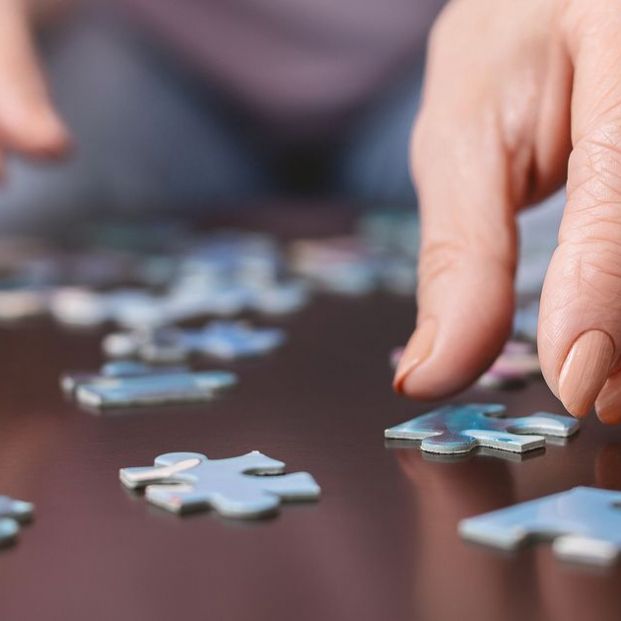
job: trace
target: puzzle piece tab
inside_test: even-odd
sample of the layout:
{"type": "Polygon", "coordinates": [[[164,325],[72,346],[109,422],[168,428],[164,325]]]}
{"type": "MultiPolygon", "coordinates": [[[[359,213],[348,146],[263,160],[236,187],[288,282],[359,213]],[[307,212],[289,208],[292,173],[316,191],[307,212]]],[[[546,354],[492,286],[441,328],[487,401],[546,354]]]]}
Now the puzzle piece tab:
{"type": "Polygon", "coordinates": [[[317,499],[320,494],[320,488],[311,475],[304,472],[282,474],[286,465],[255,450],[244,455],[226,459],[210,460],[203,454],[186,452],[170,453],[158,456],[153,467],[133,467],[120,469],[120,481],[129,489],[146,488],[145,494],[148,501],[167,510],[178,514],[211,508],[223,516],[235,518],[259,518],[276,512],[282,501],[304,501],[317,499]]]}
{"type": "Polygon", "coordinates": [[[451,454],[467,453],[477,447],[484,447],[520,453],[545,446],[545,436],[566,438],[578,430],[579,424],[577,420],[569,417],[540,412],[527,417],[505,418],[505,406],[498,404],[467,404],[445,406],[401,424],[385,430],[385,438],[421,441],[420,450],[434,453],[451,454]]]}
{"type": "Polygon", "coordinates": [[[11,498],[7,496],[0,496],[0,547],[14,542],[20,530],[20,524],[30,521],[33,517],[34,507],[31,503],[11,498]]]}
{"type": "Polygon", "coordinates": [[[463,538],[507,550],[512,550],[531,540],[552,540],[553,552],[558,559],[574,562],[601,565],[608,565],[616,561],[621,553],[621,492],[587,487],[577,487],[570,490],[463,520],[459,524],[459,533],[463,538]]]}

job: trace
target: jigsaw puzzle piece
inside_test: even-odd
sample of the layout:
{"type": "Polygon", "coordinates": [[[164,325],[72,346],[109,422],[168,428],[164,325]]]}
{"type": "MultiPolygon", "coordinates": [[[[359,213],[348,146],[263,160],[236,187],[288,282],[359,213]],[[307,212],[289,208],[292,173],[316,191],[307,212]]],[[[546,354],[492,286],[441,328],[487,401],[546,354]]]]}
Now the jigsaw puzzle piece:
{"type": "Polygon", "coordinates": [[[316,488],[311,476],[303,473],[261,478],[261,488],[257,487],[252,475],[276,475],[282,473],[285,467],[285,463],[272,459],[256,450],[245,455],[219,460],[208,460],[204,455],[193,453],[175,453],[159,456],[155,461],[156,466],[148,475],[142,472],[142,477],[151,476],[168,485],[150,484],[146,491],[146,498],[154,504],[175,513],[186,513],[198,510],[212,508],[223,516],[249,518],[272,513],[280,504],[280,492],[292,499],[305,499],[309,492],[309,477],[316,488]],[[208,484],[204,482],[201,466],[208,471],[208,484]],[[273,484],[277,480],[284,480],[279,484],[273,484]]]}
{"type": "Polygon", "coordinates": [[[445,406],[396,426],[385,430],[385,438],[392,439],[421,441],[420,450],[434,453],[447,454],[457,454],[466,453],[478,447],[490,448],[521,453],[545,446],[545,435],[561,437],[566,437],[577,431],[579,424],[577,420],[562,416],[540,412],[531,417],[505,418],[506,408],[500,404],[467,404],[445,406]]]}
{"type": "Polygon", "coordinates": [[[211,508],[223,516],[239,518],[256,518],[276,512],[282,500],[310,500],[319,497],[320,489],[312,476],[306,473],[281,474],[286,465],[255,450],[245,455],[228,459],[210,460],[204,455],[196,453],[168,453],[156,458],[154,467],[120,469],[120,478],[124,485],[131,488],[146,487],[145,494],[148,501],[167,510],[180,514],[201,509],[211,508]]]}
{"type": "Polygon", "coordinates": [[[7,496],[0,496],[0,545],[7,545],[14,542],[20,530],[20,524],[28,522],[32,519],[34,511],[34,507],[31,503],[11,498],[7,496]]]}
{"type": "Polygon", "coordinates": [[[459,534],[466,539],[507,550],[513,550],[531,540],[552,540],[553,552],[559,559],[591,564],[607,565],[615,561],[621,553],[621,492],[585,487],[577,487],[570,490],[464,520],[459,523],[459,534]]]}
{"type": "Polygon", "coordinates": [[[234,385],[237,381],[237,375],[224,371],[206,371],[190,373],[159,373],[143,376],[135,376],[120,378],[101,378],[96,382],[77,385],[76,398],[82,405],[99,408],[125,407],[147,405],[158,405],[176,403],[192,403],[212,399],[217,391],[234,385]]]}

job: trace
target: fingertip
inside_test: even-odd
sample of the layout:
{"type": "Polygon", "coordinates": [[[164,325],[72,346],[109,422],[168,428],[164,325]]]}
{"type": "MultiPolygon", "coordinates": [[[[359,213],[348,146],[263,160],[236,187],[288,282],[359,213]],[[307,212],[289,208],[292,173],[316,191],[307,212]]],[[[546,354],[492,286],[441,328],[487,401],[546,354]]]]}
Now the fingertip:
{"type": "Polygon", "coordinates": [[[395,376],[395,390],[407,397],[422,400],[432,400],[451,396],[468,387],[496,358],[504,343],[505,339],[500,336],[492,342],[482,344],[480,340],[460,341],[455,336],[449,325],[446,330],[439,329],[437,338],[429,355],[415,364],[405,368],[395,376]]]}
{"type": "Polygon", "coordinates": [[[609,379],[599,394],[595,403],[595,408],[598,419],[605,424],[611,425],[621,423],[621,378],[620,374],[616,374],[609,379]]]}
{"type": "Polygon", "coordinates": [[[427,318],[420,323],[410,338],[401,356],[394,376],[393,387],[397,393],[415,396],[409,389],[416,369],[431,355],[433,348],[437,330],[437,323],[435,319],[431,318],[427,318]]]}
{"type": "Polygon", "coordinates": [[[0,120],[0,130],[2,134],[2,141],[7,147],[25,155],[39,159],[45,159],[58,157],[68,152],[72,145],[70,135],[64,124],[56,114],[50,109],[23,111],[16,114],[3,114],[0,120]]]}

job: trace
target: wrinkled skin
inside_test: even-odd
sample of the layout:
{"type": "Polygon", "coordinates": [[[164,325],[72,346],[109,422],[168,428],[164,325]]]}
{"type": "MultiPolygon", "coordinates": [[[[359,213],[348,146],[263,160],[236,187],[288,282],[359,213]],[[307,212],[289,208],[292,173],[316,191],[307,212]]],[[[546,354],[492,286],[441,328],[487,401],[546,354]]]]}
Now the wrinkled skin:
{"type": "Polygon", "coordinates": [[[462,389],[495,359],[509,333],[514,303],[513,282],[516,260],[516,211],[550,194],[567,180],[567,201],[556,250],[548,268],[541,300],[538,347],[543,374],[551,389],[574,415],[585,415],[595,399],[598,416],[607,423],[621,422],[621,377],[619,359],[621,340],[621,4],[613,0],[454,0],[445,7],[431,33],[422,108],[411,138],[412,173],[421,196],[422,238],[417,329],[409,343],[396,374],[396,387],[414,398],[438,398],[462,389]],[[559,390],[559,378],[565,360],[578,336],[593,329],[610,336],[609,360],[580,409],[568,403],[559,390]]]}

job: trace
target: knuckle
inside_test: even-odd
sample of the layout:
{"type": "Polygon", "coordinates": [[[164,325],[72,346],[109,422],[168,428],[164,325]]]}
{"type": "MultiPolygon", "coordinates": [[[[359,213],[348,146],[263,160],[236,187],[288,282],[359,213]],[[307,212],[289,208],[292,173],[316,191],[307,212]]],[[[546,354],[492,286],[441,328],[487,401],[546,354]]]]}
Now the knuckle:
{"type": "Polygon", "coordinates": [[[440,241],[428,241],[423,246],[419,263],[419,281],[423,287],[427,284],[457,270],[463,257],[464,248],[461,244],[451,241],[444,240],[440,241]]]}
{"type": "Polygon", "coordinates": [[[508,276],[512,277],[515,269],[515,259],[511,253],[506,253],[478,241],[469,240],[464,235],[463,238],[428,240],[424,240],[419,263],[419,281],[423,289],[433,282],[439,282],[448,278],[459,278],[461,273],[465,276],[474,272],[480,275],[486,275],[493,279],[497,276],[504,277],[508,276]]]}
{"type": "Polygon", "coordinates": [[[568,168],[568,198],[572,203],[574,210],[578,212],[606,208],[610,211],[615,207],[621,211],[621,118],[619,122],[611,123],[601,127],[578,141],[575,146],[570,156],[568,168]]]}
{"type": "Polygon", "coordinates": [[[590,306],[617,311],[621,306],[621,242],[617,240],[590,238],[578,243],[572,243],[570,248],[566,248],[564,242],[558,247],[561,255],[565,254],[565,271],[571,276],[576,288],[574,292],[576,298],[589,301],[590,306]]]}

